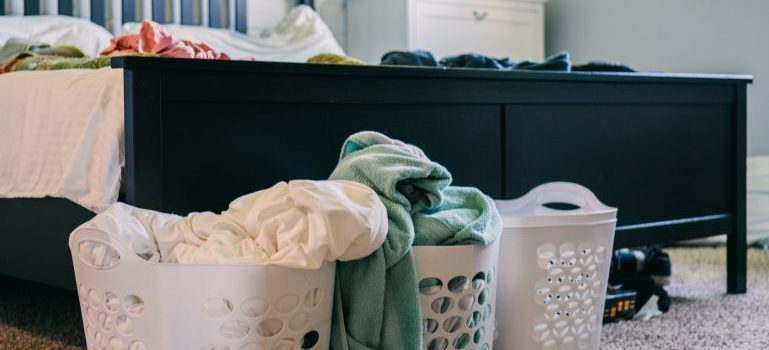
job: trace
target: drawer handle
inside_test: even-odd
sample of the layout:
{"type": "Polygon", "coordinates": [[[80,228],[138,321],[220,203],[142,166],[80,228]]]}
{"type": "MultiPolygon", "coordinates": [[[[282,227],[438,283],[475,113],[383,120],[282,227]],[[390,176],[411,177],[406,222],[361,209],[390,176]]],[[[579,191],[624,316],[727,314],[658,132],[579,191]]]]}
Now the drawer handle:
{"type": "Polygon", "coordinates": [[[483,11],[474,10],[473,13],[474,18],[479,21],[483,20],[487,17],[488,13],[489,12],[483,11]]]}

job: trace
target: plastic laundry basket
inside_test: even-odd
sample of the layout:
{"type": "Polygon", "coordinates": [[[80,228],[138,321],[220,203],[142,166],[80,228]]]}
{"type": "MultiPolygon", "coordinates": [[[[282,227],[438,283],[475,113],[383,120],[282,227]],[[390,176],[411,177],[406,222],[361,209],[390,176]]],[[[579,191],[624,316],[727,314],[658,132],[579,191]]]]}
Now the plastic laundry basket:
{"type": "Polygon", "coordinates": [[[413,248],[414,256],[419,283],[421,307],[423,319],[424,350],[467,349],[476,349],[489,350],[493,341],[494,327],[494,313],[496,302],[496,273],[499,248],[499,239],[494,244],[487,246],[446,246],[432,247],[422,246],[413,248]]]}
{"type": "Polygon", "coordinates": [[[328,349],[333,297],[334,263],[324,263],[319,270],[300,270],[268,265],[184,265],[151,263],[140,258],[106,233],[94,230],[84,229],[72,233],[69,242],[75,270],[88,349],[165,350],[177,349],[192,350],[229,350],[328,349]]]}
{"type": "Polygon", "coordinates": [[[529,349],[598,349],[602,319],[616,219],[616,209],[605,206],[587,188],[571,183],[549,183],[537,187],[520,199],[496,202],[503,219],[504,227],[499,265],[499,294],[497,311],[498,337],[495,342],[495,348],[508,350],[529,349]]]}

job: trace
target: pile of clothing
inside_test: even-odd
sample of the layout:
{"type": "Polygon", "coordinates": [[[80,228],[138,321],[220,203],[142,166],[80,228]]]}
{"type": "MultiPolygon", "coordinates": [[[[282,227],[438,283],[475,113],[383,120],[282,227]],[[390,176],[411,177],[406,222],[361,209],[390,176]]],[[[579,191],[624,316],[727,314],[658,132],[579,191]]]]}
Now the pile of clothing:
{"type": "MultiPolygon", "coordinates": [[[[380,65],[451,68],[461,68],[507,70],[578,72],[636,72],[631,67],[614,63],[595,61],[579,65],[572,65],[569,53],[563,52],[546,58],[543,62],[525,61],[516,63],[507,58],[495,58],[476,53],[469,53],[446,57],[437,61],[430,51],[416,50],[414,51],[392,51],[385,54],[381,59],[380,65]]],[[[365,63],[357,59],[341,55],[323,54],[311,58],[307,63],[346,64],[360,65],[365,63]]]]}
{"type": "Polygon", "coordinates": [[[15,71],[38,70],[51,70],[81,68],[98,68],[105,67],[110,65],[110,57],[105,57],[91,58],[86,56],[77,48],[73,46],[61,46],[53,47],[45,43],[39,43],[27,39],[11,38],[0,48],[0,74],[15,71]]]}
{"type": "Polygon", "coordinates": [[[112,38],[111,45],[101,52],[99,57],[88,57],[76,47],[70,46],[52,46],[46,43],[36,42],[30,39],[10,38],[0,49],[0,73],[17,71],[74,69],[96,69],[110,66],[112,57],[130,55],[183,58],[230,59],[227,54],[214,50],[203,43],[194,43],[188,40],[179,40],[157,23],[149,21],[143,21],[140,32],[112,38]]]}
{"type": "MultiPolygon", "coordinates": [[[[359,259],[370,254],[383,242],[388,228],[385,208],[375,193],[367,187],[351,181],[317,181],[297,180],[286,183],[281,182],[268,189],[245,195],[231,202],[228,209],[219,214],[209,212],[191,213],[185,217],[137,208],[123,203],[116,203],[76,229],[91,229],[107,233],[130,249],[139,257],[154,262],[184,264],[268,264],[300,269],[317,269],[326,261],[359,259]]],[[[88,257],[89,261],[111,261],[109,257],[88,257]]]]}
{"type": "Polygon", "coordinates": [[[501,219],[492,200],[475,188],[451,186],[452,176],[446,168],[428,158],[421,149],[374,132],[362,132],[350,136],[344,144],[338,165],[331,175],[331,179],[356,181],[371,187],[379,196],[387,210],[389,227],[385,242],[376,252],[364,259],[337,264],[337,279],[331,341],[333,349],[422,349],[422,323],[416,274],[411,246],[491,245],[502,231],[501,219]]]}
{"type": "MultiPolygon", "coordinates": [[[[118,202],[75,230],[92,229],[107,233],[145,260],[163,263],[190,264],[268,264],[300,269],[318,269],[324,261],[338,261],[337,265],[331,336],[333,349],[421,349],[423,339],[419,291],[412,246],[492,245],[502,231],[501,219],[491,198],[474,188],[451,186],[452,176],[445,167],[429,159],[420,148],[375,132],[365,131],[350,136],[343,144],[338,164],[327,181],[298,180],[279,183],[268,189],[245,195],[231,202],[228,209],[218,214],[206,212],[181,216],[137,208],[118,202]]],[[[89,249],[87,253],[100,255],[83,257],[89,262],[115,262],[117,252],[103,249],[89,249]]]]}

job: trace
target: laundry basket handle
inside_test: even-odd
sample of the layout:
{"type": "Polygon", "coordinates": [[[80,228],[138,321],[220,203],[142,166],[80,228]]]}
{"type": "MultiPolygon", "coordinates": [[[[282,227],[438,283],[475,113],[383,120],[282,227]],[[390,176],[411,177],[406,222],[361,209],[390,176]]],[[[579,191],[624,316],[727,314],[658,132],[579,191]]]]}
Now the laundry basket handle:
{"type": "Polygon", "coordinates": [[[103,231],[91,228],[78,228],[70,235],[69,242],[69,247],[78,258],[87,265],[96,269],[110,269],[128,262],[139,262],[148,263],[138,256],[120,241],[111,235],[103,231]],[[84,257],[81,251],[81,244],[88,242],[95,244],[101,244],[100,249],[106,250],[111,249],[117,252],[118,260],[114,266],[94,266],[95,264],[84,257]]]}
{"type": "Polygon", "coordinates": [[[608,210],[612,209],[600,202],[593,192],[583,186],[574,183],[566,182],[551,182],[539,186],[531,190],[528,194],[524,196],[525,200],[529,206],[533,204],[539,206],[543,210],[555,212],[561,212],[564,210],[552,209],[547,204],[561,203],[571,205],[577,207],[567,211],[572,212],[582,212],[582,213],[608,210]]]}

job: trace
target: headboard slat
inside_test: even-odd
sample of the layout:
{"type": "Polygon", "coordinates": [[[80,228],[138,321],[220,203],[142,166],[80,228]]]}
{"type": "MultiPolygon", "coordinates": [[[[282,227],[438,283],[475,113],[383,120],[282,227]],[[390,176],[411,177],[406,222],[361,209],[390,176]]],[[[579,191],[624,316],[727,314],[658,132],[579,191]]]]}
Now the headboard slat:
{"type": "Polygon", "coordinates": [[[172,16],[171,23],[175,24],[179,24],[181,21],[181,0],[170,0],[171,2],[172,16]]]}
{"type": "Polygon", "coordinates": [[[58,14],[61,15],[72,16],[73,14],[73,0],[58,0],[58,14]]]}
{"type": "Polygon", "coordinates": [[[142,12],[141,19],[151,20],[152,18],[152,10],[153,12],[152,0],[138,0],[136,1],[141,1],[141,10],[142,12]]]}
{"type": "Polygon", "coordinates": [[[186,25],[195,25],[196,23],[195,15],[197,2],[196,0],[181,0],[181,24],[186,25]]]}
{"type": "Polygon", "coordinates": [[[24,15],[39,15],[40,13],[40,4],[39,0],[24,0],[24,12],[23,10],[24,15]]]}
{"type": "Polygon", "coordinates": [[[200,7],[200,12],[201,10],[200,16],[201,26],[208,27],[209,25],[209,0],[201,0],[200,7]]]}
{"type": "MultiPolygon", "coordinates": [[[[247,7],[250,0],[0,0],[0,15],[41,15],[44,9],[46,14],[55,14],[85,18],[89,18],[92,22],[110,29],[115,33],[120,33],[120,24],[130,22],[136,22],[146,19],[151,19],[161,24],[172,23],[191,25],[199,25],[217,28],[228,28],[239,32],[246,33],[248,29],[247,7]]],[[[310,5],[314,7],[315,0],[295,0],[294,3],[310,5]]]]}
{"type": "Polygon", "coordinates": [[[102,26],[105,26],[106,17],[105,14],[105,4],[104,0],[90,0],[90,15],[91,21],[102,26]]]}
{"type": "Polygon", "coordinates": [[[121,25],[122,27],[123,22],[122,18],[123,12],[121,0],[105,0],[110,2],[106,4],[109,12],[109,16],[108,17],[109,23],[107,27],[110,30],[114,33],[120,33],[122,30],[121,25]]]}
{"type": "Polygon", "coordinates": [[[166,4],[164,0],[152,0],[152,20],[159,23],[166,23],[166,4]]]}
{"type": "Polygon", "coordinates": [[[235,22],[235,30],[242,33],[247,33],[247,0],[236,0],[236,8],[235,13],[236,17],[235,22]]]}
{"type": "Polygon", "coordinates": [[[136,14],[136,0],[122,0],[122,23],[132,22],[136,22],[137,17],[136,14]]]}
{"type": "Polygon", "coordinates": [[[90,1],[84,0],[78,0],[75,4],[77,10],[76,12],[78,17],[86,19],[90,18],[91,9],[91,5],[90,1]]]}
{"type": "Polygon", "coordinates": [[[224,8],[223,4],[223,0],[209,0],[209,27],[219,28],[223,27],[223,12],[224,8]]]}

